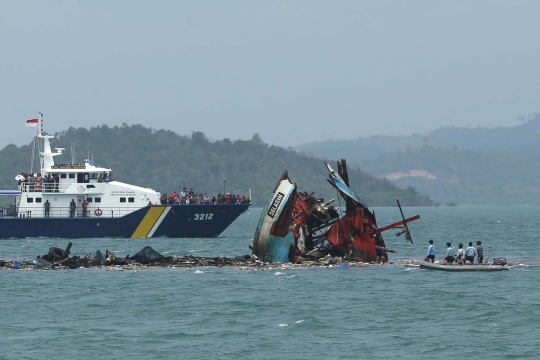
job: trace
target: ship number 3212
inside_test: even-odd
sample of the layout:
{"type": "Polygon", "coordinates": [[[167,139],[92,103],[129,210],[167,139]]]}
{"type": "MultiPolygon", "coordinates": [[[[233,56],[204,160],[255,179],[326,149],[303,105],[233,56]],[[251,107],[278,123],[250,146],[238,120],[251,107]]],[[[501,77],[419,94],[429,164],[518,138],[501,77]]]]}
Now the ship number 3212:
{"type": "Polygon", "coordinates": [[[213,216],[213,213],[206,213],[208,214],[201,213],[203,214],[195,214],[194,219],[195,220],[212,220],[213,216]]]}

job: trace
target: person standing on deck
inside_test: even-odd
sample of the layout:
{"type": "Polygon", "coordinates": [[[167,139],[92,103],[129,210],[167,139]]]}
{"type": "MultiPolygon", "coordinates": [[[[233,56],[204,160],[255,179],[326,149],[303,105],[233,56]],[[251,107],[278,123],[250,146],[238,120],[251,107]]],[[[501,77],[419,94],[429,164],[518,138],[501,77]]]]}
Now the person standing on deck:
{"type": "Polygon", "coordinates": [[[82,204],[83,216],[84,217],[88,216],[87,215],[87,208],[88,204],[85,199],[82,204]]]}
{"type": "Polygon", "coordinates": [[[478,263],[481,264],[483,263],[483,249],[481,245],[482,243],[481,241],[477,241],[477,245],[476,252],[477,250],[478,263]]]}
{"type": "Polygon", "coordinates": [[[53,178],[54,180],[54,190],[55,188],[54,192],[59,192],[59,178],[58,174],[54,174],[53,178]]]}
{"type": "Polygon", "coordinates": [[[73,198],[70,204],[70,217],[74,217],[75,212],[76,208],[77,207],[75,202],[73,198]]]}
{"type": "Polygon", "coordinates": [[[465,260],[470,262],[471,265],[474,264],[474,259],[476,255],[476,250],[473,246],[473,242],[469,242],[469,246],[468,246],[465,251],[466,257],[465,255],[465,260]]]}
{"type": "Polygon", "coordinates": [[[44,204],[45,217],[47,218],[49,217],[50,209],[50,205],[51,205],[49,201],[50,200],[46,200],[46,202],[44,204]]]}
{"type": "Polygon", "coordinates": [[[429,240],[429,244],[426,258],[423,260],[426,261],[434,263],[435,255],[433,243],[433,240],[429,240]]]}

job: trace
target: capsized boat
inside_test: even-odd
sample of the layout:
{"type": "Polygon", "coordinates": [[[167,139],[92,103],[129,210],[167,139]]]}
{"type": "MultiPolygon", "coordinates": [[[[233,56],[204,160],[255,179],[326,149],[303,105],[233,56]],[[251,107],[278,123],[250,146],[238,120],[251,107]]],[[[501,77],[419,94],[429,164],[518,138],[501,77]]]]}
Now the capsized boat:
{"type": "Polygon", "coordinates": [[[466,265],[448,265],[433,263],[424,261],[420,263],[420,269],[433,270],[445,271],[454,272],[459,272],[482,271],[500,271],[509,270],[508,266],[486,264],[466,265]]]}
{"type": "Polygon", "coordinates": [[[62,154],[65,148],[57,148],[52,152],[50,141],[54,137],[43,133],[43,117],[41,113],[38,118],[27,121],[27,125],[37,126],[36,140],[41,139],[43,143],[39,153],[40,161],[40,173],[27,179],[21,173],[14,178],[18,181],[18,190],[0,190],[0,195],[14,196],[14,202],[0,209],[0,239],[38,237],[79,238],[113,237],[130,238],[162,237],[179,238],[204,238],[217,237],[236,219],[249,208],[250,203],[234,204],[193,204],[187,205],[161,204],[160,199],[161,194],[155,190],[122,182],[112,178],[112,169],[94,165],[93,161],[86,159],[84,164],[55,164],[54,157],[62,154]]]}
{"type": "Polygon", "coordinates": [[[343,158],[338,164],[337,172],[325,163],[329,176],[328,181],[339,193],[346,203],[345,213],[340,217],[338,210],[332,206],[333,200],[325,201],[305,192],[299,192],[295,184],[290,181],[287,170],[283,173],[261,214],[254,236],[252,247],[254,257],[267,263],[286,262],[300,263],[305,260],[318,259],[328,255],[341,257],[348,260],[385,263],[388,259],[388,252],[397,252],[386,247],[382,234],[386,230],[398,228],[403,230],[400,234],[406,233],[406,239],[412,243],[412,239],[406,223],[419,219],[418,215],[405,219],[398,200],[402,221],[378,228],[375,216],[349,186],[349,181],[346,162],[343,158]]]}

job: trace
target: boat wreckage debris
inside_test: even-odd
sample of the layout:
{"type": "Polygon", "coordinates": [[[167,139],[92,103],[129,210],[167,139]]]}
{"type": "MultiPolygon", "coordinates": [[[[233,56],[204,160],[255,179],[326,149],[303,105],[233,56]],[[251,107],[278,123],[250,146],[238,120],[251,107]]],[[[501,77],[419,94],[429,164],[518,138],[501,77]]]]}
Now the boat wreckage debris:
{"type": "MultiPolygon", "coordinates": [[[[314,268],[339,269],[360,268],[368,268],[382,265],[382,263],[354,261],[348,261],[340,257],[334,257],[329,254],[316,260],[305,260],[300,263],[273,263],[263,262],[255,256],[243,255],[232,258],[222,257],[203,257],[189,256],[179,257],[175,255],[171,256],[163,256],[148,245],[132,256],[128,255],[122,258],[106,250],[104,255],[99,249],[94,254],[90,253],[83,256],[75,256],[69,257],[71,251],[72,243],[70,242],[64,250],[57,247],[51,247],[47,254],[38,256],[34,259],[17,260],[13,261],[0,260],[0,270],[19,270],[23,271],[38,270],[62,270],[91,268],[121,271],[125,270],[132,271],[166,268],[178,268],[187,270],[202,267],[207,268],[211,267],[228,268],[240,270],[268,270],[287,269],[296,270],[314,268]]],[[[413,259],[397,259],[386,263],[392,266],[420,268],[424,262],[413,259]]],[[[523,263],[519,266],[528,266],[523,263]]]]}
{"type": "Polygon", "coordinates": [[[263,210],[255,232],[253,243],[250,247],[254,257],[269,263],[301,263],[307,261],[316,261],[329,255],[349,261],[384,263],[388,261],[388,253],[397,253],[397,251],[387,248],[381,233],[391,229],[401,229],[396,235],[405,234],[406,241],[413,243],[407,223],[419,219],[419,215],[405,219],[400,203],[396,200],[402,217],[401,221],[379,228],[374,213],[361,201],[359,196],[349,187],[349,178],[345,158],[337,163],[337,172],[325,162],[329,175],[327,181],[339,194],[345,202],[345,213],[341,216],[332,204],[335,199],[325,202],[311,194],[298,191],[296,184],[291,182],[285,170],[263,210]]]}
{"type": "Polygon", "coordinates": [[[22,261],[10,261],[0,260],[0,269],[25,269],[29,270],[38,269],[48,270],[65,269],[91,268],[108,267],[112,266],[118,269],[134,269],[176,267],[182,267],[186,268],[206,266],[214,266],[216,267],[245,265],[250,263],[257,264],[249,255],[238,256],[234,258],[218,257],[203,257],[187,256],[183,257],[173,256],[165,256],[159,253],[149,246],[146,246],[134,255],[128,255],[123,258],[118,257],[113,253],[106,250],[104,255],[99,249],[94,253],[85,254],[84,256],[75,256],[69,257],[72,245],[70,241],[65,249],[54,247],[49,248],[48,253],[35,258],[22,261]]]}
{"type": "Polygon", "coordinates": [[[233,258],[221,257],[207,257],[187,256],[179,257],[175,255],[171,256],[164,256],[148,245],[132,256],[118,257],[107,249],[104,254],[100,250],[80,256],[70,256],[72,245],[70,241],[66,248],[51,247],[46,254],[38,256],[34,259],[29,259],[12,261],[0,260],[0,270],[62,270],[86,268],[104,268],[114,270],[132,270],[130,271],[161,268],[181,268],[188,269],[202,267],[221,267],[245,270],[267,270],[287,268],[292,269],[313,268],[311,267],[344,269],[356,267],[365,267],[379,264],[370,263],[349,262],[340,257],[334,257],[328,255],[315,261],[305,261],[301,264],[287,264],[277,263],[271,264],[261,261],[256,256],[242,255],[233,258]]]}

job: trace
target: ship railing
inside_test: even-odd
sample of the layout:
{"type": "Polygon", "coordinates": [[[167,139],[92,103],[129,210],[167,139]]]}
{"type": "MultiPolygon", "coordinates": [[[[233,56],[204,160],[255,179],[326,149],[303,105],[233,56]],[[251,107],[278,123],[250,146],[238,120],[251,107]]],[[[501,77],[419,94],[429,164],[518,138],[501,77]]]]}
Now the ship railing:
{"type": "MultiPolygon", "coordinates": [[[[53,218],[64,218],[75,217],[79,218],[83,217],[92,218],[111,218],[124,216],[139,209],[138,207],[108,207],[88,206],[85,214],[83,214],[83,210],[81,207],[77,207],[72,217],[71,212],[68,206],[58,207],[51,206],[50,208],[48,217],[53,218]]],[[[0,213],[0,217],[39,218],[45,218],[45,208],[29,207],[19,207],[17,210],[13,209],[3,209],[0,213]]]]}
{"type": "Polygon", "coordinates": [[[63,184],[42,182],[23,182],[18,186],[18,190],[24,193],[65,193],[72,184],[63,184]]]}

